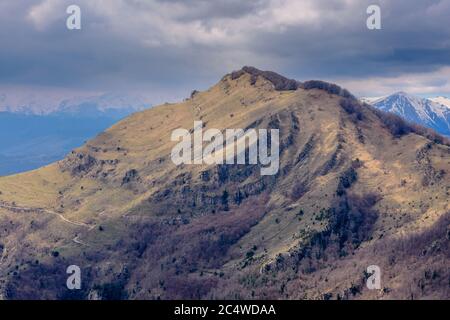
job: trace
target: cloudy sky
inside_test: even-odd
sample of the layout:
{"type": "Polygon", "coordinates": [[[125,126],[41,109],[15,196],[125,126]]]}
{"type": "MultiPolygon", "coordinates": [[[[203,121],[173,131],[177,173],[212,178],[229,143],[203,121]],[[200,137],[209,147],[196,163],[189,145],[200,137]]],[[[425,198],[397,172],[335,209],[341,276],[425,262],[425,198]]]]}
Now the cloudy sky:
{"type": "Polygon", "coordinates": [[[45,92],[99,92],[108,91],[145,92],[153,102],[172,101],[187,96],[192,89],[204,89],[216,82],[225,74],[246,65],[274,71],[299,80],[318,79],[337,82],[360,96],[378,96],[401,90],[420,95],[450,95],[450,0],[167,0],[0,0],[0,90],[5,93],[22,91],[45,92]],[[71,4],[79,5],[82,13],[82,30],[68,30],[66,26],[66,8],[71,4]],[[369,30],[366,26],[367,8],[371,3],[381,6],[382,30],[369,30]]]}

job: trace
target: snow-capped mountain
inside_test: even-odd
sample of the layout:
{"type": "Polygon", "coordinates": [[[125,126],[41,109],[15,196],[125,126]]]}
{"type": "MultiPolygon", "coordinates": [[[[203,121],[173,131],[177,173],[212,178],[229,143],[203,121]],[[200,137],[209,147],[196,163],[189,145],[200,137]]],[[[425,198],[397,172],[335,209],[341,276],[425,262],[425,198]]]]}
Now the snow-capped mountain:
{"type": "Polygon", "coordinates": [[[48,95],[43,92],[8,92],[8,94],[0,94],[0,176],[31,170],[61,159],[69,152],[131,113],[150,107],[143,99],[137,96],[115,93],[74,97],[48,92],[48,95]]]}
{"type": "Polygon", "coordinates": [[[82,98],[74,98],[61,101],[56,112],[61,113],[75,114],[84,113],[84,115],[100,115],[103,113],[117,113],[125,115],[137,111],[145,109],[152,106],[141,97],[114,93],[108,93],[100,95],[82,98]]]}
{"type": "Polygon", "coordinates": [[[434,102],[445,106],[450,108],[450,98],[445,97],[441,96],[437,96],[439,97],[430,98],[428,99],[434,102]]]}
{"type": "Polygon", "coordinates": [[[65,114],[85,116],[100,116],[103,114],[117,114],[121,116],[145,109],[151,106],[146,99],[138,95],[134,95],[119,93],[108,93],[91,95],[71,96],[65,96],[58,93],[36,92],[29,92],[25,94],[19,93],[14,93],[0,94],[0,112],[6,112],[33,115],[65,114]]]}
{"type": "Polygon", "coordinates": [[[361,100],[383,111],[394,113],[411,122],[419,124],[433,129],[439,133],[450,137],[450,100],[446,98],[442,97],[431,99],[425,99],[402,92],[399,92],[388,96],[379,98],[363,98],[361,100]]]}
{"type": "Polygon", "coordinates": [[[381,96],[377,97],[364,97],[360,98],[361,101],[371,105],[377,101],[381,100],[382,99],[386,97],[384,96],[381,96]]]}

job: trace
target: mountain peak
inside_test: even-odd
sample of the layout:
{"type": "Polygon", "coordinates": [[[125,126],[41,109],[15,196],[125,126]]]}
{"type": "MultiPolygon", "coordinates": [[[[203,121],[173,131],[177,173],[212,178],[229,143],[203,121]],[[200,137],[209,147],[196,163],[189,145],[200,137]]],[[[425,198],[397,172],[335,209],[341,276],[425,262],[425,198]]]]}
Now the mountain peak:
{"type": "Polygon", "coordinates": [[[401,97],[409,99],[414,99],[412,100],[421,99],[418,97],[416,97],[404,91],[400,91],[395,93],[391,96],[396,97],[401,97]]]}
{"type": "Polygon", "coordinates": [[[239,79],[243,74],[248,74],[252,77],[250,81],[252,85],[256,83],[259,76],[273,85],[275,90],[280,91],[294,91],[300,88],[307,90],[316,89],[325,91],[331,94],[337,95],[345,98],[356,99],[349,91],[333,83],[319,80],[310,80],[302,82],[292,79],[287,78],[273,71],[263,71],[251,66],[244,66],[243,68],[225,76],[231,76],[231,80],[239,79]]]}
{"type": "Polygon", "coordinates": [[[402,91],[401,91],[377,100],[364,99],[364,101],[371,104],[378,109],[396,114],[411,122],[419,124],[430,128],[444,135],[450,135],[450,113],[449,108],[445,106],[445,100],[435,98],[427,99],[412,95],[402,91]]]}
{"type": "Polygon", "coordinates": [[[299,87],[300,83],[296,80],[287,78],[279,74],[272,71],[263,71],[251,66],[245,66],[237,71],[231,72],[231,77],[233,80],[238,78],[245,74],[249,74],[252,78],[251,82],[255,83],[258,77],[261,77],[266,80],[272,83],[277,91],[295,90],[299,87]]]}

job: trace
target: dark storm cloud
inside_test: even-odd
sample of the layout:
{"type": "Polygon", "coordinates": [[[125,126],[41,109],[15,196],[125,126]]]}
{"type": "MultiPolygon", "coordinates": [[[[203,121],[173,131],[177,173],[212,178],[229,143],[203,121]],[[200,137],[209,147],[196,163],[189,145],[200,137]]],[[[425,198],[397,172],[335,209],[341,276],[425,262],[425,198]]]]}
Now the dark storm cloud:
{"type": "MultiPolygon", "coordinates": [[[[114,88],[143,89],[148,87],[183,90],[209,85],[227,72],[245,65],[253,65],[265,69],[272,69],[299,79],[313,78],[354,80],[381,77],[399,77],[409,73],[439,73],[441,69],[450,66],[450,0],[411,0],[379,1],[357,0],[261,0],[257,1],[163,0],[151,1],[131,0],[89,1],[43,0],[39,1],[23,0],[19,1],[3,1],[0,5],[0,35],[1,39],[0,62],[0,85],[37,85],[102,90],[114,88]],[[70,31],[65,28],[66,7],[74,2],[82,8],[82,31],[70,31]],[[366,28],[366,8],[373,3],[381,5],[382,30],[371,31],[366,28]]],[[[442,83],[442,79],[430,77],[426,83],[442,83]]]]}

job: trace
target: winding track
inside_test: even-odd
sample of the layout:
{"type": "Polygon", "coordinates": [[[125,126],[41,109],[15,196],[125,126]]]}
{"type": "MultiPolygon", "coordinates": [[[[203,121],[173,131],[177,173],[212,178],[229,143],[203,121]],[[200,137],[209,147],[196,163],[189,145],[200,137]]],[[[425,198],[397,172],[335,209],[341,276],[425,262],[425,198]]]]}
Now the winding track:
{"type": "MultiPolygon", "coordinates": [[[[4,202],[0,202],[0,208],[15,212],[26,212],[43,213],[55,215],[60,219],[66,223],[76,226],[81,227],[88,228],[88,230],[92,230],[96,225],[90,225],[82,222],[69,220],[60,213],[52,211],[47,209],[41,208],[37,208],[25,207],[14,205],[8,204],[4,202]]],[[[77,238],[80,236],[77,234],[75,238],[71,240],[77,244],[89,246],[77,238]]]]}
{"type": "Polygon", "coordinates": [[[18,206],[15,206],[3,203],[0,203],[0,208],[15,212],[27,212],[44,213],[56,215],[63,221],[70,224],[77,226],[85,227],[89,228],[93,227],[91,225],[81,222],[76,221],[72,221],[66,218],[61,214],[47,209],[41,208],[34,208],[18,206]]]}

